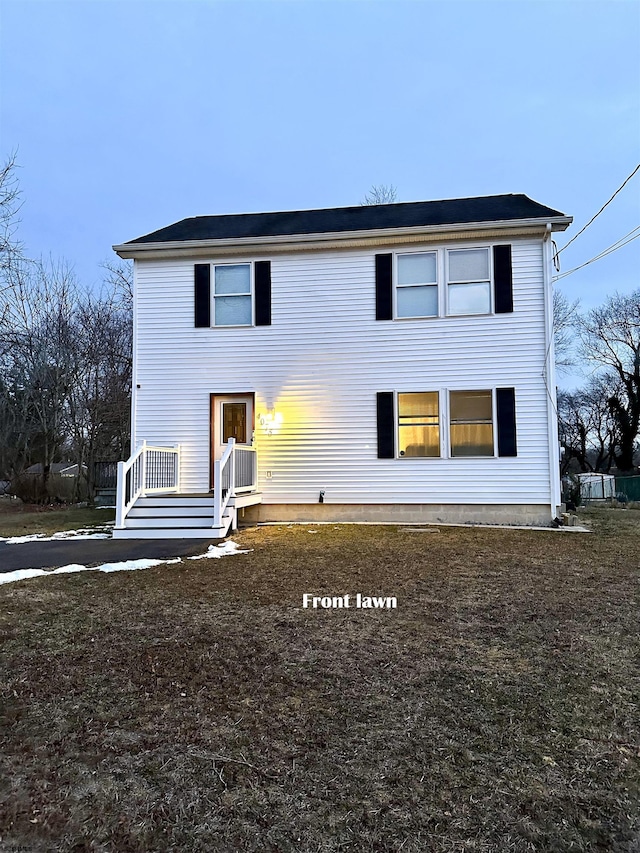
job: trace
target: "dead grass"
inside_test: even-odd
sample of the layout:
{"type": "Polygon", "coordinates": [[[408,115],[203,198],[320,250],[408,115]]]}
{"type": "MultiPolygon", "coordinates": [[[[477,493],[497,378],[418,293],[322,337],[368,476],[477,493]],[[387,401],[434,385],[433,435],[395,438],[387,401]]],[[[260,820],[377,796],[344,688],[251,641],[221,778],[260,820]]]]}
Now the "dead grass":
{"type": "Polygon", "coordinates": [[[3,645],[3,736],[0,745],[0,849],[38,851],[323,851],[482,851],[621,851],[638,851],[637,602],[639,511],[606,510],[590,514],[594,535],[451,528],[430,534],[406,534],[390,527],[271,527],[246,530],[233,538],[253,553],[116,575],[79,574],[11,584],[0,589],[3,645]],[[302,593],[333,595],[358,593],[398,596],[397,611],[303,611],[302,593]]]}
{"type": "Polygon", "coordinates": [[[0,537],[20,536],[38,533],[51,534],[59,531],[70,530],[104,524],[113,521],[115,517],[115,509],[97,509],[73,506],[69,507],[32,505],[6,501],[0,501],[0,537]]]}

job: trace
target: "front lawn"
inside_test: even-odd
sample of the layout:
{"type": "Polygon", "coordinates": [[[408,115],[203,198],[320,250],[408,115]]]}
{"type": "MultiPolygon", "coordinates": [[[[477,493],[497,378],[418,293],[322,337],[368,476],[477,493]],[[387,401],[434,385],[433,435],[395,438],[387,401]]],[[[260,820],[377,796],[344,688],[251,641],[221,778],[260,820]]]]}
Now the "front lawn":
{"type": "Polygon", "coordinates": [[[4,538],[36,534],[40,533],[50,535],[56,532],[103,525],[114,520],[115,516],[115,510],[111,508],[97,509],[73,506],[68,507],[55,506],[26,505],[16,502],[0,501],[0,537],[4,538]]]}
{"type": "Polygon", "coordinates": [[[215,560],[203,559],[113,575],[85,573],[24,581],[0,587],[2,658],[2,740],[0,744],[0,850],[138,853],[173,851],[401,851],[405,853],[637,851],[639,778],[637,581],[640,510],[605,510],[590,515],[594,534],[444,527],[432,532],[408,532],[399,527],[307,526],[250,528],[232,537],[248,554],[215,560]],[[397,597],[397,610],[303,610],[303,593],[332,596],[358,593],[397,597]]]}

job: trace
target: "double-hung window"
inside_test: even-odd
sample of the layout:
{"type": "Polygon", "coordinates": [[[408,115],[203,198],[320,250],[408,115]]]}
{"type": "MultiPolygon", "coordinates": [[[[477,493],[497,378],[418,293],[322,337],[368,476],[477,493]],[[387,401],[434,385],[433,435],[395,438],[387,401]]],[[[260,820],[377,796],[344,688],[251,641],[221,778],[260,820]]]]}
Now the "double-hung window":
{"type": "Polygon", "coordinates": [[[213,326],[247,326],[252,324],[252,308],[251,263],[241,264],[214,265],[213,311],[213,326]]]}
{"type": "Polygon", "coordinates": [[[491,280],[490,253],[488,248],[447,250],[447,267],[448,271],[447,282],[447,314],[452,315],[486,314],[491,312],[491,280]]]}
{"type": "Polygon", "coordinates": [[[377,393],[376,410],[378,445],[378,459],[406,458],[517,457],[516,398],[513,386],[479,390],[450,390],[410,392],[383,391],[377,393]]]}
{"type": "Polygon", "coordinates": [[[450,448],[452,457],[475,456],[494,456],[493,417],[492,390],[449,391],[450,448]]]}
{"type": "Polygon", "coordinates": [[[514,311],[513,291],[512,246],[508,244],[498,244],[491,246],[452,248],[443,247],[430,250],[379,254],[375,255],[376,309],[376,320],[415,319],[439,317],[454,317],[510,313],[514,311]]]}
{"type": "Polygon", "coordinates": [[[430,317],[438,315],[438,297],[437,252],[425,252],[423,253],[409,253],[397,255],[396,272],[396,316],[400,318],[415,317],[430,317]]]}
{"type": "Polygon", "coordinates": [[[271,326],[271,260],[260,260],[249,263],[198,263],[194,265],[194,327],[199,328],[247,326],[271,326]]]}
{"type": "Polygon", "coordinates": [[[440,457],[439,400],[438,392],[423,392],[421,393],[398,393],[398,455],[402,457],[440,457]]]}

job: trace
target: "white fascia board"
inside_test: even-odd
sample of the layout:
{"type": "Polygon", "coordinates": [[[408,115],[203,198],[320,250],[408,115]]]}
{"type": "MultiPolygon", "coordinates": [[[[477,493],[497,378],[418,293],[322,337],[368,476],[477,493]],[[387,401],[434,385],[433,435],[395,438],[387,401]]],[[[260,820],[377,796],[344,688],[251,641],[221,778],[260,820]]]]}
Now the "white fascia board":
{"type": "Polygon", "coordinates": [[[564,231],[573,221],[573,217],[557,217],[516,220],[508,220],[400,228],[293,235],[143,243],[129,243],[113,245],[113,250],[124,259],[149,257],[161,255],[181,256],[185,255],[241,252],[259,249],[264,253],[290,251],[299,251],[357,247],[407,242],[426,241],[447,238],[484,238],[494,236],[525,236],[535,234],[543,237],[549,223],[552,231],[564,231]]]}

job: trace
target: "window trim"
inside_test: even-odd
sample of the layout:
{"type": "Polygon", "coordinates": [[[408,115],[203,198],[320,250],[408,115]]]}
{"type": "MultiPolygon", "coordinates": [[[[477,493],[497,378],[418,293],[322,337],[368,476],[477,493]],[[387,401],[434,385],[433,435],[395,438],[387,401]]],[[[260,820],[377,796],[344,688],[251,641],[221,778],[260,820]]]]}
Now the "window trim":
{"type": "Polygon", "coordinates": [[[211,282],[211,323],[210,328],[215,329],[229,329],[248,328],[255,327],[255,261],[236,261],[216,262],[211,262],[212,271],[211,282]],[[251,322],[239,324],[216,324],[216,320],[215,301],[218,296],[249,296],[251,301],[251,322]],[[248,266],[250,274],[249,293],[228,294],[220,294],[216,295],[215,291],[216,267],[248,266]]]}

